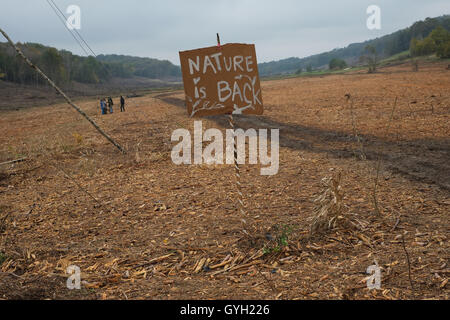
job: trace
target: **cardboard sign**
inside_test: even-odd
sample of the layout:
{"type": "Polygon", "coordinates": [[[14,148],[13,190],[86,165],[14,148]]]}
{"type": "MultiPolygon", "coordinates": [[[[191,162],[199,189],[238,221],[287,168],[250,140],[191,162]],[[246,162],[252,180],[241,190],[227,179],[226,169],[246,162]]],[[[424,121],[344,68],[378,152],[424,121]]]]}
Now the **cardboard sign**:
{"type": "Polygon", "coordinates": [[[199,116],[223,114],[263,114],[263,103],[257,64],[255,46],[247,44],[225,44],[225,45],[180,52],[180,59],[186,98],[186,103],[189,116],[199,116]]]}

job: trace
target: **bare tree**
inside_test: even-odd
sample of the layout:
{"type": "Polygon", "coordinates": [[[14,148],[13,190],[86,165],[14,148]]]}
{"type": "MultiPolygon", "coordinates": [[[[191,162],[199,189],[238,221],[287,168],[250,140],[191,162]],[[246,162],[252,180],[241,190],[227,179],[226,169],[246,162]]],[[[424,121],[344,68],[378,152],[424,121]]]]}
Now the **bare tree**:
{"type": "Polygon", "coordinates": [[[365,62],[368,64],[368,72],[371,73],[375,73],[377,69],[378,65],[378,60],[379,60],[376,49],[375,47],[371,45],[367,45],[364,50],[365,50],[365,54],[364,55],[360,57],[360,61],[365,62]]]}

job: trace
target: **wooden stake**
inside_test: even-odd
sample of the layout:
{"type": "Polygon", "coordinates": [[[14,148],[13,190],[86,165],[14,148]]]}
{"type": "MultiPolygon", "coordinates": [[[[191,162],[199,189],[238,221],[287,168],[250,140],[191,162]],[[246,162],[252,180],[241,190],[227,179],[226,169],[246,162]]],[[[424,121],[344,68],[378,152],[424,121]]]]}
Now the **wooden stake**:
{"type": "MultiPolygon", "coordinates": [[[[236,180],[236,184],[238,196],[238,210],[242,217],[241,221],[243,222],[244,226],[243,232],[248,236],[249,235],[245,228],[247,223],[245,219],[246,217],[245,205],[244,205],[241,181],[240,166],[239,168],[237,149],[237,143],[235,133],[235,128],[233,116],[232,111],[228,116],[229,125],[233,132],[233,145],[234,163],[236,180]]],[[[220,36],[217,32],[217,45],[220,51],[221,47],[220,36]]]]}
{"type": "MultiPolygon", "coordinates": [[[[247,225],[247,221],[245,220],[246,216],[244,201],[244,195],[242,194],[241,175],[241,170],[239,167],[237,149],[237,144],[235,132],[233,116],[233,112],[228,114],[228,122],[230,127],[233,131],[233,147],[234,161],[234,165],[236,180],[236,187],[238,195],[238,210],[242,217],[241,221],[244,225],[243,232],[248,236],[250,236],[248,232],[245,229],[247,225]]],[[[220,36],[217,32],[217,46],[220,51],[222,48],[220,42],[220,36]]]]}
{"type": "MultiPolygon", "coordinates": [[[[229,113],[228,118],[230,127],[233,131],[233,146],[234,162],[236,181],[238,196],[239,208],[240,213],[245,217],[245,208],[243,200],[243,196],[241,182],[241,177],[239,163],[238,164],[237,143],[235,133],[235,127],[233,117],[233,115],[229,113]]],[[[246,223],[244,219],[243,218],[243,222],[246,223]]]]}
{"type": "Polygon", "coordinates": [[[408,267],[408,274],[409,280],[411,287],[413,295],[414,298],[415,296],[415,290],[412,279],[411,272],[411,265],[409,256],[408,252],[406,248],[405,241],[404,233],[402,233],[402,245],[406,256],[408,267]]]}

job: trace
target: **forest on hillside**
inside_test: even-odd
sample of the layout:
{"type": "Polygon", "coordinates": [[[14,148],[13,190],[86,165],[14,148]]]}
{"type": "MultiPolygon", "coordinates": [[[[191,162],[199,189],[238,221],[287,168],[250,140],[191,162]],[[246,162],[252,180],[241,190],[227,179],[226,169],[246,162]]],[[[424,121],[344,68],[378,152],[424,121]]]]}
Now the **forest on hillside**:
{"type": "MultiPolygon", "coordinates": [[[[40,68],[51,78],[58,84],[62,85],[70,83],[74,81],[82,83],[93,84],[109,82],[112,78],[131,78],[136,76],[145,78],[167,80],[181,77],[181,72],[179,67],[174,65],[168,61],[163,61],[155,59],[112,55],[101,55],[96,58],[92,56],[84,57],[76,55],[66,50],[58,50],[54,48],[35,43],[18,43],[19,47],[30,60],[40,68]]],[[[21,84],[31,84],[40,85],[44,84],[44,80],[42,79],[17,56],[13,48],[6,43],[0,43],[0,79],[21,84]]]]}
{"type": "Polygon", "coordinates": [[[379,38],[360,43],[355,43],[343,48],[335,49],[331,51],[303,58],[298,58],[294,57],[277,61],[259,64],[259,69],[260,75],[265,76],[287,73],[294,73],[300,69],[304,70],[309,69],[326,68],[332,59],[340,59],[344,60],[349,64],[354,64],[359,62],[360,57],[364,55],[365,51],[368,46],[375,48],[377,53],[380,58],[386,58],[410,49],[411,40],[414,39],[422,40],[429,36],[432,31],[439,27],[449,31],[450,29],[450,14],[435,18],[428,18],[423,21],[419,21],[415,23],[410,27],[379,38]]]}
{"type": "Polygon", "coordinates": [[[181,71],[179,66],[175,66],[169,60],[161,60],[149,58],[145,58],[122,55],[117,55],[113,54],[111,55],[101,55],[97,56],[98,60],[113,68],[117,69],[116,71],[119,76],[127,77],[132,75],[155,79],[162,79],[172,77],[181,77],[181,71]]]}
{"type": "Polygon", "coordinates": [[[423,39],[419,39],[413,38],[410,45],[410,54],[413,56],[423,56],[432,54],[436,54],[438,57],[446,59],[450,57],[450,31],[447,30],[440,26],[433,30],[427,37],[423,39]]]}

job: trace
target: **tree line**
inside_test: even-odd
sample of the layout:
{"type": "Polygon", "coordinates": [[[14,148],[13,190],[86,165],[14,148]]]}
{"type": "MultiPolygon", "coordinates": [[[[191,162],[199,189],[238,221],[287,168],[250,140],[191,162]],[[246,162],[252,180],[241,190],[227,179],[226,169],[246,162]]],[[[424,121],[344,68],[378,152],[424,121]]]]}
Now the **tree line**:
{"type": "MultiPolygon", "coordinates": [[[[164,79],[182,76],[180,68],[167,61],[161,61],[156,59],[140,58],[113,55],[109,56],[101,55],[96,58],[92,56],[84,57],[73,54],[69,51],[65,50],[58,50],[54,48],[35,43],[18,43],[19,47],[30,60],[59,85],[69,84],[73,81],[90,84],[104,83],[114,78],[131,78],[137,76],[154,79],[164,79]]],[[[0,79],[22,84],[30,84],[43,85],[44,81],[17,56],[13,48],[5,43],[0,43],[0,79]]]]}
{"type": "Polygon", "coordinates": [[[450,32],[440,26],[435,29],[426,37],[423,39],[412,38],[410,45],[410,52],[411,56],[422,56],[434,54],[441,58],[450,58],[450,32]]]}

